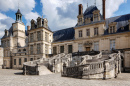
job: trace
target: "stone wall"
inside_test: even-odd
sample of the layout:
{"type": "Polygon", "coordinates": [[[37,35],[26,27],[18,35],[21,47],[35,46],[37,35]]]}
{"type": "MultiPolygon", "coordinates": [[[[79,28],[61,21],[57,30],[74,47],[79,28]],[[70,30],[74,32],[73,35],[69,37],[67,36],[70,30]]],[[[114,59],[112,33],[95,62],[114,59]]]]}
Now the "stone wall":
{"type": "Polygon", "coordinates": [[[2,68],[3,62],[3,49],[4,48],[0,47],[0,68],[2,68]]]}

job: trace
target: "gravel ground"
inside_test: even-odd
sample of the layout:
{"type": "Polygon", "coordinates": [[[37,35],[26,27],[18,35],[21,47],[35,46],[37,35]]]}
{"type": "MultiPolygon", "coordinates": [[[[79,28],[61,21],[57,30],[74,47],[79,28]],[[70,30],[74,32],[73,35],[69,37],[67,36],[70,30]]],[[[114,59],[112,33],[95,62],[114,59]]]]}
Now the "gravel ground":
{"type": "Polygon", "coordinates": [[[41,76],[26,76],[19,74],[23,71],[19,70],[5,69],[0,69],[0,86],[130,86],[130,74],[128,73],[123,73],[119,75],[117,79],[101,80],[90,80],[78,79],[63,77],[60,76],[60,72],[59,74],[53,74],[41,76]]]}

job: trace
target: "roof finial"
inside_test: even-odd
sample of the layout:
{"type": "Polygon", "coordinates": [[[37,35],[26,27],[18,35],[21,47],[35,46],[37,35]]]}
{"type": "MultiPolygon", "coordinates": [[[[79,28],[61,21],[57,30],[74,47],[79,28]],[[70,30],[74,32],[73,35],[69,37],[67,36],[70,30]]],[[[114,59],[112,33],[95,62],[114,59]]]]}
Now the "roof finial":
{"type": "Polygon", "coordinates": [[[18,10],[19,8],[19,0],[18,1],[18,10]]]}
{"type": "Polygon", "coordinates": [[[88,1],[87,3],[87,9],[88,7],[88,1]]]}
{"type": "Polygon", "coordinates": [[[96,5],[96,0],[95,1],[95,7],[96,5]]]}

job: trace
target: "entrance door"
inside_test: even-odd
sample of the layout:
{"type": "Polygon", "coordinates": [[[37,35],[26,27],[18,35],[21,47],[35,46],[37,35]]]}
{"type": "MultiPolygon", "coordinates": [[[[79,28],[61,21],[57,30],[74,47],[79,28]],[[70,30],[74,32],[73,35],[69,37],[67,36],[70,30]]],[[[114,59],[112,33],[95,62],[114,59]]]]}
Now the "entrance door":
{"type": "Polygon", "coordinates": [[[90,51],[90,47],[86,47],[86,51],[90,51]]]}

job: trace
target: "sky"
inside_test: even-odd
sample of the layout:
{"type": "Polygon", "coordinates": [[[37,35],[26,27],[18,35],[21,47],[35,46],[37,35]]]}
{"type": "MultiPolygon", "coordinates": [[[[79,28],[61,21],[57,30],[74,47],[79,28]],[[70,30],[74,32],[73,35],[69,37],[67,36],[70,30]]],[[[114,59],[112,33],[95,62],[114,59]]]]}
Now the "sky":
{"type": "MultiPolygon", "coordinates": [[[[76,25],[77,21],[78,9],[78,5],[81,4],[83,5],[83,10],[85,11],[86,7],[87,9],[87,3],[88,5],[88,6],[95,5],[95,1],[97,6],[101,13],[102,15],[102,0],[0,0],[0,38],[4,35],[4,31],[5,29],[9,29],[11,27],[12,23],[14,23],[16,19],[16,15],[15,14],[19,8],[22,14],[23,15],[22,20],[26,27],[31,24],[30,23],[31,19],[37,20],[37,17],[41,17],[49,19],[48,20],[48,24],[51,30],[54,31],[64,29],[69,27],[73,27],[76,25]]],[[[106,18],[108,18],[121,15],[128,14],[130,13],[130,9],[129,11],[130,5],[130,0],[106,0],[106,18]]]]}

